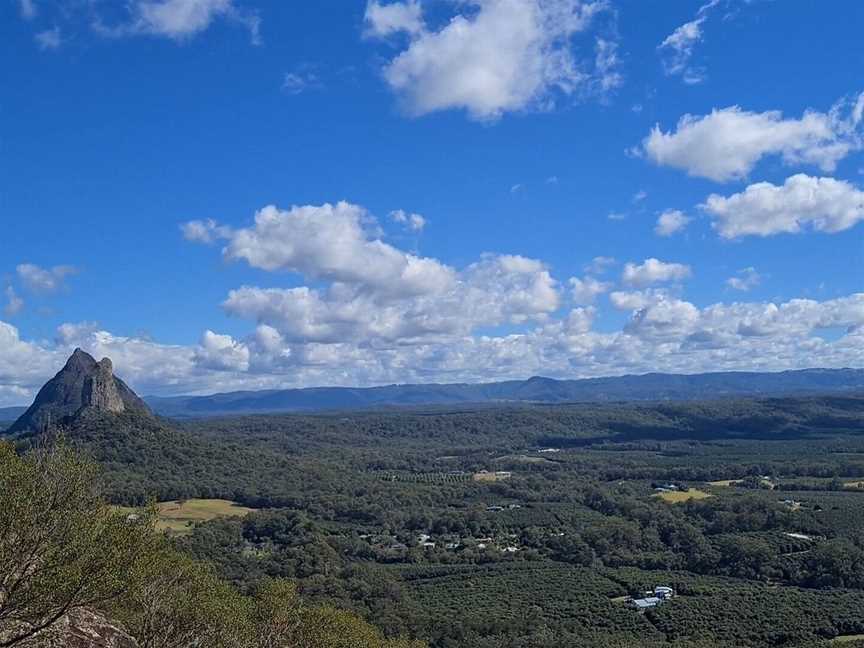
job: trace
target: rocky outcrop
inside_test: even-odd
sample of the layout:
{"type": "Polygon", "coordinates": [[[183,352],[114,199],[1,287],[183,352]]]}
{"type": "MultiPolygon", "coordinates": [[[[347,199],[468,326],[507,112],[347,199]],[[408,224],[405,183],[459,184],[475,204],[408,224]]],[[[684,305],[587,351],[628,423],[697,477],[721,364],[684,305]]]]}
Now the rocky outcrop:
{"type": "Polygon", "coordinates": [[[84,406],[94,407],[98,409],[117,413],[125,410],[125,405],[118,390],[113,374],[113,366],[111,360],[107,357],[96,363],[94,375],[85,378],[82,398],[84,406]]]}
{"type": "Polygon", "coordinates": [[[22,648],[139,648],[138,642],[124,631],[120,626],[99,613],[88,609],[76,609],[62,617],[48,629],[18,644],[22,648]]]}
{"type": "Polygon", "coordinates": [[[80,349],[76,349],[59,373],[42,387],[32,405],[9,429],[10,433],[40,432],[53,425],[64,424],[86,409],[116,414],[130,412],[151,416],[149,408],[125,383],[114,375],[112,362],[107,357],[98,362],[92,356],[80,349]]]}

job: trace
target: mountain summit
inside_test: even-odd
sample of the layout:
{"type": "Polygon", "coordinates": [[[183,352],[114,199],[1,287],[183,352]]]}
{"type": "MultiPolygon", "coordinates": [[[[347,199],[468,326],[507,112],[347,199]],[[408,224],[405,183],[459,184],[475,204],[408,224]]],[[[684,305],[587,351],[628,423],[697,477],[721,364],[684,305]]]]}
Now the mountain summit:
{"type": "Polygon", "coordinates": [[[7,432],[41,431],[52,423],[63,423],[78,417],[83,411],[107,412],[115,414],[128,412],[151,416],[149,408],[125,383],[114,375],[112,362],[108,357],[97,362],[93,357],[79,348],[75,350],[61,370],[42,387],[33,403],[7,432]]]}

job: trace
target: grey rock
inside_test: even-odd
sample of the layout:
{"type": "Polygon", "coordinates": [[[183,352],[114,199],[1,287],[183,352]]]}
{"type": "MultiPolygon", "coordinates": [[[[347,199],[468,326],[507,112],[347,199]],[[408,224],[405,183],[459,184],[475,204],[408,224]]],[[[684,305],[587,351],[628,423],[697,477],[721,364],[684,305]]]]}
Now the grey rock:
{"type": "Polygon", "coordinates": [[[114,375],[112,362],[107,357],[98,362],[92,356],[80,349],[76,349],[60,372],[42,387],[34,402],[8,430],[9,433],[40,432],[53,425],[63,424],[89,410],[114,413],[130,412],[152,416],[148,407],[125,383],[114,375]]]}
{"type": "Polygon", "coordinates": [[[124,631],[122,627],[99,613],[88,609],[76,609],[63,616],[60,620],[47,630],[20,644],[24,648],[139,648],[138,642],[124,631]]]}

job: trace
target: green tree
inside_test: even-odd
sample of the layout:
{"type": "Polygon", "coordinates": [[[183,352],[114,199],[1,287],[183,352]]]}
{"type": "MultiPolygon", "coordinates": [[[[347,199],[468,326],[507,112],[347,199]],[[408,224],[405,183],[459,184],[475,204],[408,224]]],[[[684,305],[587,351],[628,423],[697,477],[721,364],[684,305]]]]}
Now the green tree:
{"type": "Polygon", "coordinates": [[[106,507],[99,496],[96,467],[81,458],[61,443],[57,445],[40,447],[24,456],[18,456],[11,445],[0,442],[0,647],[13,646],[54,625],[66,614],[76,609],[103,605],[121,596],[135,585],[135,576],[155,546],[156,539],[146,519],[134,523],[106,507]]]}

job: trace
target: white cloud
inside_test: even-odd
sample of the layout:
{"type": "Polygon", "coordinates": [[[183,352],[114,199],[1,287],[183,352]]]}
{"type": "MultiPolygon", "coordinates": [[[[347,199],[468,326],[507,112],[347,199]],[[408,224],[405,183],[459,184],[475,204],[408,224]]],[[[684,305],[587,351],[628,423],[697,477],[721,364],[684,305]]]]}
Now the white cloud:
{"type": "Polygon", "coordinates": [[[795,299],[783,303],[739,302],[704,307],[658,292],[644,291],[641,303],[631,303],[633,313],[622,330],[602,333],[593,329],[594,308],[577,308],[518,333],[451,336],[442,341],[429,337],[415,344],[377,344],[365,340],[328,343],[291,341],[270,325],[257,326],[245,340],[205,332],[200,344],[185,346],[163,344],[142,338],[118,336],[89,324],[64,326],[53,343],[22,340],[16,327],[0,321],[0,406],[27,403],[41,384],[55,374],[76,345],[98,357],[111,356],[118,374],[141,394],[169,394],[326,385],[365,385],[413,382],[470,382],[522,378],[537,374],[573,378],[657,371],[683,373],[732,370],[769,371],[809,367],[864,366],[864,292],[826,301],[795,299]],[[822,335],[822,330],[845,330],[839,337],[822,335]]]}
{"type": "Polygon", "coordinates": [[[371,285],[355,286],[335,282],[325,291],[306,287],[283,289],[265,289],[247,286],[230,292],[223,306],[229,314],[255,321],[273,328],[291,342],[310,342],[333,343],[342,342],[419,343],[425,340],[467,335],[478,327],[543,320],[559,307],[559,296],[556,282],[540,262],[522,257],[488,255],[468,267],[444,290],[418,294],[402,294],[395,298],[391,292],[381,292],[371,285]]]}
{"type": "Polygon", "coordinates": [[[393,2],[389,4],[382,4],[376,0],[371,0],[367,5],[364,19],[366,23],[366,35],[374,37],[385,37],[395,33],[404,32],[411,34],[416,34],[424,30],[424,25],[421,6],[419,0],[409,0],[405,2],[393,2]]]}
{"type": "MultiPolygon", "coordinates": [[[[244,260],[254,267],[268,271],[289,271],[326,284],[320,287],[270,288],[247,286],[231,291],[223,305],[227,313],[270,327],[291,343],[335,343],[340,342],[415,343],[432,338],[469,334],[478,327],[543,321],[560,306],[559,286],[542,262],[515,255],[483,255],[480,260],[459,271],[434,259],[409,254],[381,240],[377,220],[362,207],[344,202],[333,205],[301,206],[282,211],[272,205],[257,212],[253,227],[234,229],[208,221],[194,221],[183,226],[184,233],[190,240],[207,243],[220,239],[225,241],[223,256],[230,260],[244,260]]],[[[426,222],[421,215],[402,211],[391,212],[390,219],[418,232],[426,222]]]]}
{"type": "Polygon", "coordinates": [[[622,274],[622,282],[626,285],[636,287],[644,287],[656,283],[675,281],[680,281],[691,276],[691,270],[689,266],[677,263],[667,263],[654,258],[648,258],[643,263],[638,265],[632,262],[625,264],[622,274]]]}
{"type": "Polygon", "coordinates": [[[643,201],[647,198],[648,194],[645,190],[640,190],[635,193],[631,199],[632,204],[639,203],[643,201]]]}
{"type": "Polygon", "coordinates": [[[232,232],[230,228],[218,225],[213,219],[207,219],[205,220],[195,220],[184,223],[180,225],[181,232],[186,240],[201,243],[209,244],[230,236],[232,232]]]}
{"type": "Polygon", "coordinates": [[[597,296],[609,291],[613,285],[609,282],[603,282],[591,277],[586,277],[582,279],[574,277],[569,279],[572,298],[577,305],[589,305],[593,304],[597,296]]]}
{"type": "Polygon", "coordinates": [[[603,95],[623,84],[624,76],[619,72],[621,63],[617,54],[618,44],[607,39],[597,38],[595,42],[595,77],[594,82],[600,95],[603,95]]]}
{"type": "Polygon", "coordinates": [[[720,182],[743,178],[750,173],[760,159],[770,155],[780,155],[785,164],[812,164],[824,171],[833,171],[838,161],[864,145],[860,129],[864,107],[864,92],[853,102],[844,100],[839,102],[827,113],[809,110],[799,119],[783,117],[781,111],[749,112],[735,106],[713,111],[707,116],[683,115],[674,131],[664,132],[656,125],[636,153],[643,154],[656,164],[685,170],[689,175],[708,178],[720,182]]]}
{"type": "Polygon", "coordinates": [[[59,27],[55,26],[53,28],[41,31],[35,34],[34,39],[41,50],[50,50],[59,48],[62,43],[61,32],[59,27]]]}
{"type": "Polygon", "coordinates": [[[4,308],[4,315],[7,317],[14,317],[22,311],[24,307],[24,301],[16,292],[12,286],[7,286],[4,292],[6,297],[7,302],[4,308]]]}
{"type": "Polygon", "coordinates": [[[445,109],[465,109],[473,119],[492,120],[506,112],[551,106],[556,94],[570,95],[595,83],[602,90],[620,84],[620,77],[616,71],[617,59],[613,42],[598,40],[595,44],[595,71],[585,71],[573,55],[572,42],[575,35],[586,30],[595,15],[605,7],[605,3],[576,0],[467,0],[456,5],[467,13],[456,15],[437,31],[423,24],[418,5],[397,3],[383,7],[377,2],[371,3],[376,19],[371,19],[367,8],[367,24],[371,33],[391,33],[398,29],[410,34],[409,45],[384,68],[384,79],[400,97],[409,113],[417,116],[445,109]]]}
{"type": "Polygon", "coordinates": [[[194,361],[198,366],[209,369],[239,371],[246,371],[249,367],[250,352],[247,346],[235,340],[230,335],[221,335],[206,329],[203,335],[198,349],[194,352],[194,361]]]}
{"type": "Polygon", "coordinates": [[[807,228],[828,233],[834,233],[849,229],[864,219],[864,193],[849,182],[825,177],[821,178],[798,174],[788,178],[783,185],[777,186],[767,182],[762,182],[750,185],[742,192],[726,197],[715,194],[710,195],[700,207],[713,217],[715,229],[725,238],[729,239],[752,235],[765,237],[781,233],[798,233],[807,228]]]}
{"type": "Polygon", "coordinates": [[[24,403],[34,395],[36,388],[58,371],[60,365],[56,365],[51,352],[38,344],[21,340],[18,328],[0,320],[0,404],[16,405],[24,403]]]}
{"type": "Polygon", "coordinates": [[[691,303],[677,299],[661,299],[651,304],[647,305],[636,311],[625,327],[625,331],[636,336],[653,340],[675,340],[691,334],[696,330],[700,315],[699,309],[691,303]]]}
{"type": "Polygon", "coordinates": [[[391,220],[402,225],[411,231],[420,232],[425,228],[426,220],[422,215],[415,213],[409,213],[400,209],[390,213],[391,220]]]}
{"type": "Polygon", "coordinates": [[[377,225],[373,217],[362,207],[345,202],[334,204],[298,206],[283,211],[272,205],[257,211],[254,227],[234,230],[211,222],[192,221],[182,227],[187,238],[204,242],[217,238],[227,239],[223,254],[227,260],[245,260],[250,266],[269,271],[281,270],[299,273],[311,278],[361,286],[391,296],[424,294],[445,291],[455,280],[454,271],[433,259],[419,257],[402,251],[377,238],[377,225]]]}
{"type": "Polygon", "coordinates": [[[51,293],[63,288],[66,277],[77,273],[77,269],[74,266],[64,265],[55,266],[49,269],[44,269],[37,265],[28,263],[17,265],[16,270],[17,274],[22,283],[30,290],[37,293],[51,293]]]}
{"type": "Polygon", "coordinates": [[[695,19],[680,26],[664,39],[658,48],[661,54],[664,71],[668,76],[680,76],[684,82],[691,85],[703,82],[705,73],[704,68],[691,65],[691,59],[696,45],[702,41],[703,36],[702,27],[708,17],[708,12],[721,0],[712,0],[700,8],[695,19]]]}
{"type": "Polygon", "coordinates": [[[94,24],[94,28],[105,35],[117,37],[140,34],[164,37],[179,41],[186,40],[208,29],[215,20],[222,18],[228,19],[243,25],[249,30],[253,44],[259,44],[260,19],[257,14],[238,9],[233,0],[132,0],[128,7],[130,15],[128,22],[115,26],[107,26],[97,20],[94,24]]]}
{"type": "Polygon", "coordinates": [[[679,210],[666,210],[660,214],[654,229],[655,233],[660,236],[667,237],[672,235],[685,229],[691,219],[679,210]]]}
{"type": "Polygon", "coordinates": [[[728,287],[739,291],[746,292],[761,284],[762,276],[758,273],[754,267],[748,267],[739,271],[737,275],[729,278],[725,282],[728,287]]]}
{"type": "Polygon", "coordinates": [[[652,304],[668,298],[667,292],[660,289],[648,289],[640,291],[614,291],[610,293],[609,298],[610,302],[615,309],[623,311],[634,311],[643,309],[652,304]]]}

